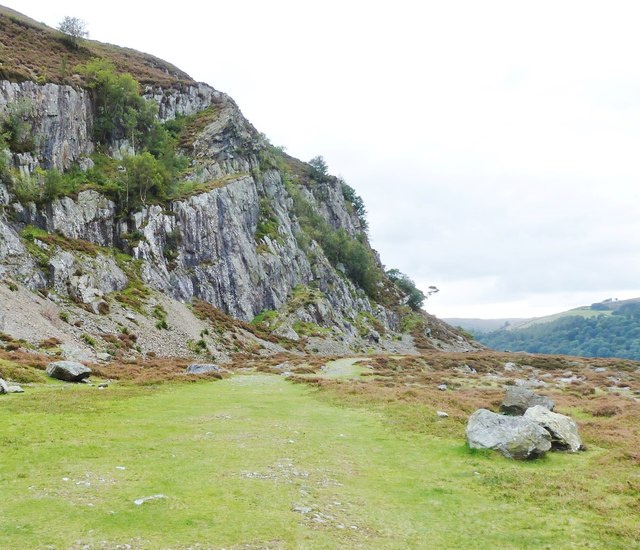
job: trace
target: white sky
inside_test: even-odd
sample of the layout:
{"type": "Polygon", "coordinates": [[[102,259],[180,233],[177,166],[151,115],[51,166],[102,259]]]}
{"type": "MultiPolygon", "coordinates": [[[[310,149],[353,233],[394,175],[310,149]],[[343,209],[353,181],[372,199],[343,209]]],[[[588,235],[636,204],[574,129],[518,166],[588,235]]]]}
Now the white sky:
{"type": "Polygon", "coordinates": [[[64,0],[4,0],[4,4],[55,27],[66,14],[83,18],[93,39],[143,50],[170,61],[194,77],[230,94],[257,129],[304,161],[319,154],[362,195],[369,212],[371,240],[387,267],[398,267],[425,289],[433,283],[442,291],[427,301],[425,309],[441,317],[523,317],[547,314],[612,297],[625,298],[640,296],[640,186],[640,31],[640,3],[636,1],[423,1],[397,0],[393,2],[333,0],[319,2],[240,0],[225,2],[95,2],[64,0]]]}

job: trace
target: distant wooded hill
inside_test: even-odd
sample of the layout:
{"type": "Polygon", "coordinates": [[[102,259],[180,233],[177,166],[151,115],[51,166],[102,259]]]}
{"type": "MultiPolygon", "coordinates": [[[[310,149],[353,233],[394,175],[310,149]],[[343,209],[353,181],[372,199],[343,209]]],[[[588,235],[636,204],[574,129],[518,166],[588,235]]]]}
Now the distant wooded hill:
{"type": "Polygon", "coordinates": [[[501,323],[501,329],[488,332],[472,328],[474,323],[465,325],[466,320],[460,319],[458,324],[473,334],[477,341],[495,350],[523,351],[532,353],[563,354],[590,357],[617,357],[633,359],[640,359],[640,298],[621,301],[609,300],[545,317],[505,325],[505,320],[493,320],[501,323]]]}

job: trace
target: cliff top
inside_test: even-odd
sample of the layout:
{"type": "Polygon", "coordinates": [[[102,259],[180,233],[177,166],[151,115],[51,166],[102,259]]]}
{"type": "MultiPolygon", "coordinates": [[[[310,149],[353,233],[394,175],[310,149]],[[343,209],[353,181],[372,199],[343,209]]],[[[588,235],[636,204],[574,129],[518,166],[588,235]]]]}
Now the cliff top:
{"type": "Polygon", "coordinates": [[[131,73],[142,85],[159,85],[165,87],[170,87],[194,83],[193,79],[187,74],[171,64],[154,56],[131,49],[86,39],[81,40],[77,46],[72,45],[63,33],[7,7],[0,6],[0,79],[15,81],[33,80],[41,83],[50,82],[60,84],[78,84],[82,82],[75,73],[75,67],[97,57],[111,60],[119,71],[131,73]]]}

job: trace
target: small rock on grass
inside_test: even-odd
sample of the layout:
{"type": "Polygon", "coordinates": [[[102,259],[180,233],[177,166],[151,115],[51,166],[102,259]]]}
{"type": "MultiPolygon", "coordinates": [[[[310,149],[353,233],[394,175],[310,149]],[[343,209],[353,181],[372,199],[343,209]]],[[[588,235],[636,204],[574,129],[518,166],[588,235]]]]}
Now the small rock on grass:
{"type": "Polygon", "coordinates": [[[154,495],[137,499],[134,502],[135,505],[139,506],[149,501],[154,500],[160,499],[164,499],[168,498],[165,495],[161,494],[157,494],[155,495],[154,495]]]}
{"type": "Polygon", "coordinates": [[[438,387],[439,390],[442,391],[447,391],[448,387],[446,384],[440,384],[438,387]]]}
{"type": "Polygon", "coordinates": [[[311,512],[312,508],[305,506],[296,506],[292,508],[292,511],[295,512],[303,514],[307,514],[311,512]]]}
{"type": "Polygon", "coordinates": [[[437,411],[436,413],[438,417],[442,418],[446,418],[449,417],[448,413],[447,413],[443,411],[437,411]]]}

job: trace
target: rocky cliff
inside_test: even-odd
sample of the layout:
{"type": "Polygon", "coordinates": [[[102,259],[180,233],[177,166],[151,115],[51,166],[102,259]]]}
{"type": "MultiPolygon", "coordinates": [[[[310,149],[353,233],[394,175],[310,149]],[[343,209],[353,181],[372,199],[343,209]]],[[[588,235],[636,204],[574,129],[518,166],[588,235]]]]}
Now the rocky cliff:
{"type": "Polygon", "coordinates": [[[468,349],[472,346],[452,329],[428,315],[416,313],[403,306],[405,295],[386,278],[376,254],[369,248],[361,217],[353,209],[343,182],[281,153],[253,128],[231,98],[207,85],[190,82],[149,83],[141,89],[145,100],[156,103],[158,121],[188,120],[188,132],[179,135],[179,151],[189,163],[180,173],[179,192],[161,201],[145,201],[137,208],[125,211],[112,195],[88,181],[68,195],[32,202],[19,195],[19,187],[44,185],[49,173],[85,172],[94,168],[95,151],[116,159],[136,153],[131,142],[121,137],[102,144],[95,141],[96,108],[95,92],[78,84],[0,81],[0,114],[5,122],[17,119],[28,138],[19,148],[7,143],[0,196],[0,275],[9,291],[0,292],[0,329],[32,342],[52,335],[67,344],[68,355],[123,351],[105,336],[136,329],[141,338],[125,352],[210,353],[218,358],[230,351],[295,349],[333,353],[373,350],[414,351],[419,348],[468,349]],[[317,231],[329,232],[368,255],[367,269],[377,272],[375,287],[368,289],[323,247],[317,231]],[[209,309],[195,306],[201,303],[213,306],[222,315],[213,320],[209,309]],[[207,330],[210,322],[223,324],[215,338],[207,330]],[[302,220],[312,219],[314,232],[302,220]],[[81,319],[80,324],[68,322],[70,317],[81,319]]]}

